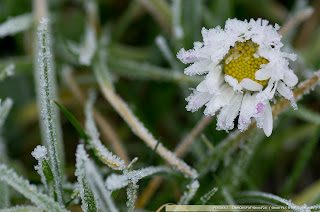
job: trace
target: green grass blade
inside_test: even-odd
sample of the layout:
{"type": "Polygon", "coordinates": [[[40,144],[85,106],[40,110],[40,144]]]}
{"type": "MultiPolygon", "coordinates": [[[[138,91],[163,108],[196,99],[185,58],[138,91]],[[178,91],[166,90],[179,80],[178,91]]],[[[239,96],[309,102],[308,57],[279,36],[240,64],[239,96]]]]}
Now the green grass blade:
{"type": "Polygon", "coordinates": [[[64,107],[56,101],[53,101],[59,108],[64,114],[76,130],[79,133],[80,137],[86,141],[88,140],[88,137],[78,120],[64,107]]]}

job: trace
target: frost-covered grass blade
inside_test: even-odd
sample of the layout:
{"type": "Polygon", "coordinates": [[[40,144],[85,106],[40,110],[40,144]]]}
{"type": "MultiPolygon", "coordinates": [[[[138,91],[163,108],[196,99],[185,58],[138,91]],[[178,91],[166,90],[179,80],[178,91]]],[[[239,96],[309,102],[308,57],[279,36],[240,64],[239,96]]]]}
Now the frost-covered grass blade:
{"type": "Polygon", "coordinates": [[[25,14],[23,15],[17,16],[9,19],[5,22],[1,24],[0,25],[0,38],[11,35],[13,35],[20,32],[28,29],[32,26],[33,20],[33,15],[31,14],[25,14]]]}
{"type": "Polygon", "coordinates": [[[65,208],[48,196],[39,191],[35,185],[31,185],[28,181],[17,175],[13,170],[8,168],[5,164],[0,164],[0,180],[6,183],[12,187],[26,198],[28,199],[39,207],[45,209],[49,211],[61,212],[65,212],[67,211],[65,208]]]}
{"type": "Polygon", "coordinates": [[[51,61],[52,57],[50,49],[50,41],[48,29],[48,18],[43,17],[40,22],[38,28],[38,60],[37,65],[39,66],[35,68],[35,73],[38,96],[38,105],[41,112],[42,123],[41,127],[45,141],[45,143],[48,149],[48,155],[50,163],[50,167],[52,171],[54,178],[54,186],[55,194],[58,200],[62,205],[63,201],[62,195],[63,195],[61,183],[61,173],[62,169],[60,165],[61,163],[60,159],[64,153],[58,150],[62,150],[61,142],[59,118],[56,110],[53,105],[53,98],[55,98],[56,92],[54,76],[54,71],[52,67],[51,61]]]}

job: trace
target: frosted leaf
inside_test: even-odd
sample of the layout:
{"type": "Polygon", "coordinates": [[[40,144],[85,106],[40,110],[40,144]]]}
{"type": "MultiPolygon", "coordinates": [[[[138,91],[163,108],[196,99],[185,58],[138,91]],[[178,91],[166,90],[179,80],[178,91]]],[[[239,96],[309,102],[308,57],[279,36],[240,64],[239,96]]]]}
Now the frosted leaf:
{"type": "Polygon", "coordinates": [[[26,206],[22,205],[20,206],[16,206],[0,210],[0,212],[43,212],[45,209],[37,207],[31,206],[26,206]]]}
{"type": "Polygon", "coordinates": [[[199,186],[199,181],[197,180],[192,181],[188,186],[187,184],[187,189],[183,194],[179,202],[177,203],[180,205],[187,205],[189,202],[194,196],[198,189],[200,185],[199,186]]]}
{"type": "Polygon", "coordinates": [[[200,198],[202,206],[203,205],[205,205],[218,190],[217,186],[216,188],[215,186],[214,188],[210,190],[210,191],[200,198]]]}
{"type": "Polygon", "coordinates": [[[37,33],[38,37],[38,66],[35,72],[39,84],[38,93],[39,97],[38,102],[38,106],[41,111],[41,118],[42,116],[41,124],[41,128],[45,141],[48,151],[49,164],[53,174],[54,182],[54,189],[58,199],[58,202],[62,204],[63,202],[62,194],[61,177],[60,162],[58,148],[58,141],[60,144],[60,134],[58,122],[58,115],[53,105],[52,99],[55,97],[55,88],[54,73],[51,62],[52,57],[50,49],[49,26],[48,27],[49,21],[46,17],[42,17],[39,24],[37,33]]]}
{"type": "Polygon", "coordinates": [[[13,104],[13,103],[12,99],[8,98],[6,98],[6,100],[2,103],[0,98],[0,128],[2,127],[4,123],[6,118],[8,115],[11,108],[13,104]]]}
{"type": "Polygon", "coordinates": [[[75,175],[77,176],[78,184],[78,188],[80,192],[80,196],[82,200],[82,204],[81,207],[85,212],[96,211],[97,211],[97,199],[93,194],[91,187],[88,182],[89,181],[86,170],[86,163],[88,160],[88,156],[85,151],[83,144],[79,144],[77,148],[76,155],[76,170],[75,175]]]}
{"type": "Polygon", "coordinates": [[[83,44],[80,48],[79,51],[79,60],[80,64],[85,65],[90,65],[91,63],[91,61],[95,53],[97,46],[96,32],[94,28],[90,25],[88,24],[87,23],[85,36],[83,44]]]}
{"type": "Polygon", "coordinates": [[[162,36],[157,36],[156,39],[156,43],[161,52],[165,58],[173,68],[178,69],[178,64],[177,66],[176,60],[173,55],[164,37],[162,36]]]}
{"type": "Polygon", "coordinates": [[[129,185],[127,189],[127,197],[128,201],[126,203],[127,207],[127,211],[130,212],[132,212],[134,210],[135,206],[135,202],[137,198],[137,195],[136,194],[139,187],[136,183],[132,182],[130,183],[129,184],[129,185]]]}
{"type": "Polygon", "coordinates": [[[12,187],[21,194],[32,202],[39,207],[44,209],[48,211],[54,211],[65,212],[69,210],[64,209],[66,208],[53,200],[53,199],[39,191],[36,186],[32,185],[28,181],[21,177],[16,174],[12,169],[8,169],[6,165],[2,164],[0,164],[0,180],[6,183],[12,187]]]}
{"type": "Polygon", "coordinates": [[[92,113],[93,109],[93,105],[95,98],[95,94],[92,90],[89,94],[89,98],[87,103],[85,107],[86,123],[85,122],[86,128],[86,130],[89,137],[88,141],[94,151],[96,155],[100,160],[111,168],[117,170],[121,170],[125,169],[125,162],[122,160],[117,156],[112,154],[101,142],[99,138],[99,134],[94,121],[92,113]]]}
{"type": "Polygon", "coordinates": [[[46,157],[47,152],[47,148],[44,146],[39,145],[34,149],[35,150],[31,152],[31,154],[36,160],[40,160],[44,158],[45,157],[46,157]]]}
{"type": "Polygon", "coordinates": [[[13,35],[20,32],[28,29],[32,26],[33,20],[33,15],[31,14],[26,14],[18,16],[11,18],[10,18],[5,22],[1,24],[0,25],[0,38],[11,35],[13,35]]]}
{"type": "Polygon", "coordinates": [[[98,172],[96,168],[94,163],[90,161],[87,161],[85,166],[85,170],[88,176],[88,181],[91,187],[94,194],[98,199],[102,211],[118,212],[118,210],[115,205],[111,197],[111,192],[107,191],[104,185],[102,177],[98,172]]]}
{"type": "Polygon", "coordinates": [[[124,187],[128,185],[129,182],[133,182],[136,183],[141,179],[160,172],[168,172],[171,170],[167,167],[163,167],[159,166],[161,167],[150,167],[144,168],[137,170],[130,171],[122,175],[112,174],[106,179],[105,184],[108,190],[116,190],[124,187]]]}
{"type": "Polygon", "coordinates": [[[13,64],[9,64],[11,65],[6,66],[0,70],[0,81],[1,81],[7,77],[8,76],[13,76],[14,74],[13,69],[14,71],[15,65],[13,64]]]}

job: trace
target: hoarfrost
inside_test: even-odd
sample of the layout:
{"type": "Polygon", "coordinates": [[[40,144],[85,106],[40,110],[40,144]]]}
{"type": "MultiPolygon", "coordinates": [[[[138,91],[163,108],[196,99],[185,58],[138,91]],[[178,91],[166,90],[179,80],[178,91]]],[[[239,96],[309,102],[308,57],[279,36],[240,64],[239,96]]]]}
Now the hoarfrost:
{"type": "Polygon", "coordinates": [[[189,202],[194,196],[200,185],[199,186],[199,181],[197,180],[192,181],[188,186],[187,184],[187,189],[183,194],[183,195],[178,203],[178,205],[185,205],[189,203],[189,202]]]}
{"type": "Polygon", "coordinates": [[[102,211],[119,212],[110,196],[112,194],[108,191],[107,191],[104,185],[102,177],[98,172],[96,169],[95,164],[91,161],[87,161],[85,165],[85,170],[88,176],[88,181],[91,187],[94,194],[98,199],[102,211]]]}
{"type": "Polygon", "coordinates": [[[0,98],[0,128],[2,127],[9,112],[13,104],[13,103],[12,99],[8,98],[7,97],[3,104],[0,98]]]}
{"type": "Polygon", "coordinates": [[[26,180],[16,174],[12,169],[8,169],[6,165],[2,164],[0,164],[0,180],[3,181],[14,188],[14,189],[20,193],[36,205],[41,208],[43,208],[49,211],[64,212],[69,211],[62,206],[58,203],[56,202],[48,196],[39,191],[36,186],[32,185],[26,180]]]}
{"type": "Polygon", "coordinates": [[[10,64],[10,65],[4,67],[0,72],[0,81],[1,81],[7,77],[8,76],[13,76],[14,74],[13,69],[14,71],[15,66],[14,64],[10,64]]]}
{"type": "Polygon", "coordinates": [[[93,106],[95,98],[95,94],[92,90],[89,94],[89,99],[85,107],[86,122],[85,124],[86,126],[86,130],[89,136],[89,140],[88,141],[97,156],[100,160],[111,168],[115,170],[121,170],[125,169],[125,162],[122,160],[117,156],[112,154],[101,142],[99,138],[99,133],[95,124],[92,113],[93,109],[93,106]]]}
{"type": "Polygon", "coordinates": [[[80,196],[82,200],[82,204],[81,207],[85,212],[88,211],[97,211],[97,200],[95,196],[93,194],[91,187],[88,182],[89,180],[86,171],[86,163],[88,160],[88,156],[85,151],[84,146],[83,144],[79,144],[77,148],[76,155],[76,170],[75,174],[77,177],[78,183],[78,187],[80,192],[80,196]]]}
{"type": "Polygon", "coordinates": [[[203,205],[205,205],[218,190],[217,186],[216,188],[215,186],[214,188],[210,190],[210,191],[200,198],[202,206],[203,205]]]}
{"type": "Polygon", "coordinates": [[[31,152],[31,154],[36,160],[40,160],[44,158],[45,157],[46,157],[47,152],[47,148],[44,146],[39,145],[34,149],[35,150],[31,152]]]}
{"type": "Polygon", "coordinates": [[[16,34],[16,33],[29,29],[32,25],[33,19],[33,15],[31,14],[25,14],[15,17],[11,18],[5,22],[0,25],[0,38],[7,36],[16,34]]]}

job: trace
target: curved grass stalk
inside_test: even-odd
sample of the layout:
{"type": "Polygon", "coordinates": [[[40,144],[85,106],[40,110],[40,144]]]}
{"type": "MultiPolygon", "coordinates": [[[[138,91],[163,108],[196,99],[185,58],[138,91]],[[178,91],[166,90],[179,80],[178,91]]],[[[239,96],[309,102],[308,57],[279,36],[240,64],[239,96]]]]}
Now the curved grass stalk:
{"type": "Polygon", "coordinates": [[[157,153],[161,156],[168,162],[172,165],[177,167],[181,171],[188,176],[194,178],[198,175],[196,171],[190,167],[183,161],[177,158],[175,154],[166,149],[160,142],[158,146],[157,145],[158,141],[150,133],[144,126],[136,117],[126,104],[114,91],[109,83],[108,79],[103,72],[107,70],[100,70],[102,69],[95,68],[94,70],[96,78],[99,84],[101,90],[104,96],[119,114],[127,123],[131,127],[132,131],[146,143],[149,147],[153,149],[157,146],[157,153]]]}

